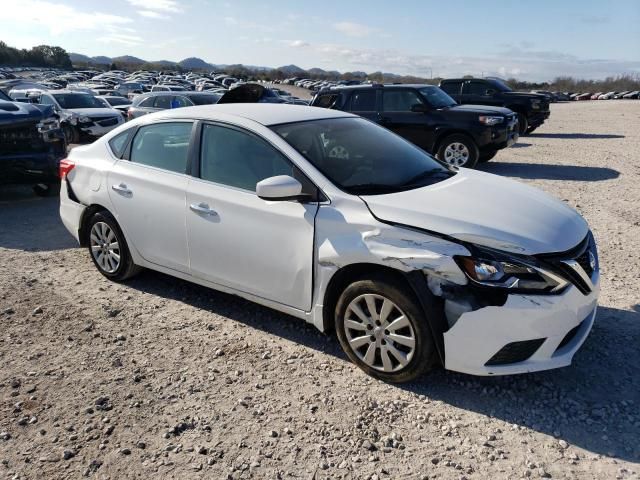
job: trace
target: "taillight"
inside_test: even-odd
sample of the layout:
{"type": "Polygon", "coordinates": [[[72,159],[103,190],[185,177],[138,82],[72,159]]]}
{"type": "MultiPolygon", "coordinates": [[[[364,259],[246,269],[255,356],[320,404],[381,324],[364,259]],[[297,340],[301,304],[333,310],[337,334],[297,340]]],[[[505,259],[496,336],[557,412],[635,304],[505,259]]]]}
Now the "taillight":
{"type": "Polygon", "coordinates": [[[68,159],[64,159],[60,161],[59,166],[59,177],[61,180],[65,178],[71,170],[75,167],[75,163],[72,160],[68,159]]]}
{"type": "Polygon", "coordinates": [[[132,112],[129,110],[127,110],[127,119],[129,120],[133,118],[132,112]]]}

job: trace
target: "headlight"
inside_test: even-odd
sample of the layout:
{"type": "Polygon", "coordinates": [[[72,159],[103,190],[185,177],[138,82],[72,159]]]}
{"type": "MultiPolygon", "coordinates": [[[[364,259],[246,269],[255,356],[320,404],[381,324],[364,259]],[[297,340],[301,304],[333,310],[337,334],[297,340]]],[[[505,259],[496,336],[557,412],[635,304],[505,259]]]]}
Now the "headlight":
{"type": "Polygon", "coordinates": [[[456,257],[456,261],[472,283],[488,287],[499,288],[515,291],[525,291],[533,293],[559,293],[570,283],[557,274],[546,269],[537,264],[535,259],[524,259],[511,257],[503,253],[487,249],[479,249],[478,257],[456,257]]]}
{"type": "Polygon", "coordinates": [[[535,99],[531,100],[531,105],[533,109],[540,109],[541,105],[541,101],[538,99],[535,99]]]}
{"type": "Polygon", "coordinates": [[[48,118],[50,119],[45,119],[41,121],[41,122],[37,124],[38,131],[41,133],[50,132],[48,131],[56,130],[60,128],[60,124],[58,120],[54,118],[48,118]]]}
{"type": "Polygon", "coordinates": [[[91,123],[92,121],[90,117],[86,116],[79,116],[78,121],[82,123],[91,123]]]}
{"type": "Polygon", "coordinates": [[[490,126],[499,124],[503,122],[504,118],[505,117],[497,116],[479,116],[479,122],[485,125],[489,125],[490,126]]]}

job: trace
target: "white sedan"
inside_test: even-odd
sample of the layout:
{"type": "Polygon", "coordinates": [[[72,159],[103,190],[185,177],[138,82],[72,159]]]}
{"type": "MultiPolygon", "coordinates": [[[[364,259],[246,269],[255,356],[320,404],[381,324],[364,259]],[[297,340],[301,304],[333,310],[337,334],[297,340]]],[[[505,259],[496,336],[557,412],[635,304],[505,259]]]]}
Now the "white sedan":
{"type": "Polygon", "coordinates": [[[568,365],[593,326],[599,289],[599,270],[595,242],[584,219],[568,206],[529,186],[478,171],[450,168],[391,132],[357,116],[332,110],[277,104],[229,104],[168,110],[129,122],[90,145],[75,148],[59,168],[62,180],[60,213],[65,226],[88,251],[98,271],[114,281],[123,281],[145,267],[239,296],[308,321],[323,331],[334,329],[348,357],[370,375],[391,382],[410,381],[438,362],[448,369],[478,375],[497,375],[530,372],[568,365]]]}

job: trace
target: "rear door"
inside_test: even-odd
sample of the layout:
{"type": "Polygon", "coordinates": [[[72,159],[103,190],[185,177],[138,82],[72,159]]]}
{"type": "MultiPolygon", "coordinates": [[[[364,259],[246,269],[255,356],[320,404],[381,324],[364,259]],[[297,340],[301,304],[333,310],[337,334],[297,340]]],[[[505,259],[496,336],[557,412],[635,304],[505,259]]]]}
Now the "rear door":
{"type": "Polygon", "coordinates": [[[441,82],[440,87],[443,91],[453,98],[457,103],[462,103],[462,87],[463,81],[447,81],[441,82]]]}
{"type": "Polygon", "coordinates": [[[376,122],[379,123],[379,115],[378,113],[380,109],[378,93],[380,89],[369,88],[365,89],[359,89],[352,92],[348,99],[344,110],[376,122]]]}
{"type": "Polygon", "coordinates": [[[427,151],[430,151],[433,146],[435,136],[428,112],[416,112],[412,111],[412,106],[417,105],[427,109],[428,107],[422,98],[416,91],[411,89],[389,88],[385,88],[382,92],[382,107],[381,111],[380,124],[427,151]]]}
{"type": "Polygon", "coordinates": [[[318,202],[303,203],[296,201],[266,201],[255,195],[256,183],[266,178],[278,175],[291,175],[301,180],[305,192],[312,188],[293,164],[277,149],[255,134],[230,126],[211,123],[202,126],[199,178],[192,178],[188,185],[186,223],[191,263],[191,273],[196,277],[309,312],[311,307],[313,260],[314,226],[318,202]]]}
{"type": "Polygon", "coordinates": [[[152,263],[186,273],[190,270],[185,225],[185,204],[186,190],[189,178],[187,174],[190,142],[193,122],[187,121],[172,121],[140,127],[133,138],[128,157],[118,160],[108,175],[109,196],[115,208],[115,215],[127,238],[144,259],[152,263]]]}

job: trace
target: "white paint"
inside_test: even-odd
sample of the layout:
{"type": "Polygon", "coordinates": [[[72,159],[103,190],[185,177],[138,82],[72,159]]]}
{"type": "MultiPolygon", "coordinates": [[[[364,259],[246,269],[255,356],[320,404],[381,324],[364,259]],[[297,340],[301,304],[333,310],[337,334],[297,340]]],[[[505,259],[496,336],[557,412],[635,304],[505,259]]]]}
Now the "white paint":
{"type": "MultiPolygon", "coordinates": [[[[81,205],[71,201],[63,183],[60,214],[66,227],[76,236],[85,206],[99,204],[114,214],[123,231],[136,264],[242,297],[313,323],[323,330],[323,298],[332,276],[344,266],[363,263],[387,266],[405,272],[420,270],[428,277],[430,289],[438,295],[442,283],[464,286],[468,280],[452,258],[456,255],[470,255],[465,246],[416,229],[395,226],[375,219],[363,199],[342,192],[267,126],[273,124],[309,119],[352,116],[341,112],[300,106],[260,104],[231,104],[168,110],[145,116],[123,125],[91,145],[74,149],[69,156],[77,164],[68,176],[81,205]],[[164,119],[195,119],[208,119],[240,126],[262,137],[295,163],[323,192],[328,200],[319,204],[267,201],[250,192],[115,159],[107,146],[108,140],[127,128],[164,119]],[[128,195],[111,189],[122,184],[132,193],[128,195]]],[[[366,200],[376,217],[501,249],[523,253],[563,251],[577,244],[587,233],[587,225],[577,213],[535,189],[491,175],[463,170],[451,180],[420,189],[391,195],[369,196],[366,200]]],[[[572,287],[560,296],[510,296],[504,307],[487,307],[461,314],[457,322],[445,334],[446,368],[479,375],[517,373],[567,365],[591,328],[593,314],[575,340],[556,355],[552,353],[566,333],[596,309],[597,289],[587,297],[572,287]],[[508,342],[544,337],[548,340],[530,360],[515,366],[486,368],[483,364],[508,342]]]]}

